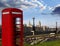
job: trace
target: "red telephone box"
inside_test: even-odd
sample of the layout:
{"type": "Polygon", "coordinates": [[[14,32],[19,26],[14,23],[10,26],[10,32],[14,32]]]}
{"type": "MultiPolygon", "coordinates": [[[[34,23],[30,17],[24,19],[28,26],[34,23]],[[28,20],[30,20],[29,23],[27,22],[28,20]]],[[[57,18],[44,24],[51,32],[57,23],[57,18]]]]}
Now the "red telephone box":
{"type": "Polygon", "coordinates": [[[15,8],[7,8],[3,10],[2,11],[2,46],[23,46],[23,11],[15,8]]]}

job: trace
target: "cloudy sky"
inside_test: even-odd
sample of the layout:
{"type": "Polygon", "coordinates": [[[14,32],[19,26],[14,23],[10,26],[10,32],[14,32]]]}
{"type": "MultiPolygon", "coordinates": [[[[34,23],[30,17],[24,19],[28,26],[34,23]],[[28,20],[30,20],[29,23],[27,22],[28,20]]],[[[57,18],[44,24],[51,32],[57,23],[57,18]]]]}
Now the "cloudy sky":
{"type": "Polygon", "coordinates": [[[42,27],[43,25],[46,26],[44,25],[51,27],[55,27],[56,23],[57,20],[58,24],[58,27],[60,27],[60,15],[59,17],[60,13],[60,0],[0,0],[0,25],[2,20],[1,19],[2,14],[1,16],[1,11],[5,8],[10,7],[17,8],[23,10],[23,14],[24,24],[28,24],[30,20],[31,24],[32,22],[32,18],[35,17],[35,21],[37,25],[38,21],[41,21],[42,27]]]}

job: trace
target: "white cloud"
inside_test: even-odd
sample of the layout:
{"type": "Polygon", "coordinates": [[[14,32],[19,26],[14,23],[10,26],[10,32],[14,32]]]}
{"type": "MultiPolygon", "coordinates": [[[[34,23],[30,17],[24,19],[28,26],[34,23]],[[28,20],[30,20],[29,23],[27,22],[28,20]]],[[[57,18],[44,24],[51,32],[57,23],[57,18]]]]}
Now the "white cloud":
{"type": "Polygon", "coordinates": [[[4,3],[7,7],[11,7],[9,4],[5,3],[4,3]]]}
{"type": "Polygon", "coordinates": [[[45,10],[47,6],[41,6],[40,9],[41,11],[45,10]]]}
{"type": "Polygon", "coordinates": [[[49,5],[48,9],[50,10],[54,10],[54,7],[50,7],[49,5]]]}
{"type": "Polygon", "coordinates": [[[24,9],[29,8],[27,6],[23,5],[22,4],[20,8],[24,9]]]}
{"type": "Polygon", "coordinates": [[[57,4],[54,8],[52,12],[54,14],[57,16],[59,16],[60,14],[60,4],[57,4]]]}
{"type": "Polygon", "coordinates": [[[31,1],[25,0],[8,0],[10,1],[6,0],[1,0],[3,3],[4,4],[8,7],[13,7],[20,8],[24,9],[22,8],[32,8],[30,7],[34,8],[39,7],[41,9],[39,10],[43,10],[42,11],[46,9],[47,6],[43,3],[45,2],[41,0],[42,1],[34,0],[29,0],[31,1]],[[11,3],[8,2],[11,1],[11,3]]]}
{"type": "Polygon", "coordinates": [[[54,7],[59,7],[60,5],[60,4],[58,4],[54,7]]]}
{"type": "MultiPolygon", "coordinates": [[[[41,0],[42,1],[34,0],[29,0],[31,1],[25,0],[20,0],[21,2],[20,1],[22,8],[28,7],[27,8],[33,7],[34,8],[39,7],[41,9],[39,10],[43,10],[42,11],[46,9],[47,6],[42,4],[45,3],[41,0]],[[25,5],[25,6],[24,7],[24,5],[25,5]]],[[[19,3],[18,1],[17,3],[19,3]]]]}
{"type": "Polygon", "coordinates": [[[40,10],[45,10],[47,6],[48,5],[43,5],[44,1],[40,0],[41,1],[36,0],[32,0],[32,2],[34,2],[38,4],[38,7],[40,7],[40,10]]]}
{"type": "Polygon", "coordinates": [[[19,0],[22,1],[26,1],[24,0],[19,0]]]}
{"type": "Polygon", "coordinates": [[[25,5],[25,6],[30,8],[31,7],[37,7],[37,4],[35,4],[26,0],[26,1],[21,2],[21,5],[25,5]]]}
{"type": "Polygon", "coordinates": [[[43,0],[39,0],[43,3],[45,2],[43,0]]]}
{"type": "Polygon", "coordinates": [[[20,2],[18,1],[16,1],[16,4],[20,4],[20,2]]]}
{"type": "Polygon", "coordinates": [[[1,0],[2,2],[6,2],[8,0],[1,0]]]}
{"type": "Polygon", "coordinates": [[[30,0],[33,2],[37,2],[37,0],[30,0]]]}
{"type": "Polygon", "coordinates": [[[50,8],[50,9],[55,10],[56,7],[60,7],[60,4],[58,4],[55,6],[50,8]]]}

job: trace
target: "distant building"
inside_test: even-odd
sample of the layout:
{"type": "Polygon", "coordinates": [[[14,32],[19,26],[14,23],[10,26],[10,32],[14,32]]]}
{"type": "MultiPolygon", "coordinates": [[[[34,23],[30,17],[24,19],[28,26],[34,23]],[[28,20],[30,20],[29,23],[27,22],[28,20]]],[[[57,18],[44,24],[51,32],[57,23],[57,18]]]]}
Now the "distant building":
{"type": "Polygon", "coordinates": [[[44,32],[46,30],[46,26],[42,26],[44,32]]]}
{"type": "Polygon", "coordinates": [[[41,22],[39,21],[36,25],[36,27],[41,27],[41,22]]]}
{"type": "Polygon", "coordinates": [[[29,22],[29,23],[27,27],[32,27],[32,25],[30,21],[29,22]]]}
{"type": "Polygon", "coordinates": [[[46,26],[42,26],[43,31],[48,31],[49,29],[50,28],[46,26]]]}

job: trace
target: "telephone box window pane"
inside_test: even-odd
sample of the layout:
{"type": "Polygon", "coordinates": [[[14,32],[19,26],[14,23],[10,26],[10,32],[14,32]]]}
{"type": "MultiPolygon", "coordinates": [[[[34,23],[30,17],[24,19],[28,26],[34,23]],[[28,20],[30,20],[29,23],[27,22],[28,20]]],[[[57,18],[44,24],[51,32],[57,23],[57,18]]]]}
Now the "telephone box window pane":
{"type": "Polygon", "coordinates": [[[16,18],[16,24],[21,24],[20,20],[22,19],[20,18],[16,18]]]}
{"type": "Polygon", "coordinates": [[[20,25],[16,25],[16,30],[19,31],[20,31],[20,27],[22,27],[20,25]]]}
{"type": "Polygon", "coordinates": [[[21,25],[21,21],[20,23],[21,19],[22,18],[17,18],[15,19],[16,23],[15,21],[16,31],[16,36],[15,41],[16,39],[16,45],[19,46],[20,46],[20,37],[21,25]]]}

